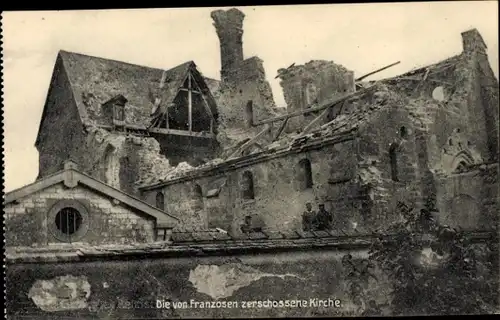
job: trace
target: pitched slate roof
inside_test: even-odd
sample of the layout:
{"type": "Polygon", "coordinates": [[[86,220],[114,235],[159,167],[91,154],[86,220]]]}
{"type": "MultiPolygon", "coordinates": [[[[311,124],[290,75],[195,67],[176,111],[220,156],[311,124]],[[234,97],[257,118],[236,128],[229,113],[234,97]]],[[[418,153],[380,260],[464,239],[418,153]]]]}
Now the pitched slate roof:
{"type": "MultiPolygon", "coordinates": [[[[153,110],[153,100],[150,95],[161,96],[163,104],[168,105],[174,100],[187,75],[188,71],[191,71],[205,95],[215,118],[217,113],[216,103],[203,77],[192,60],[165,71],[165,78],[164,89],[159,93],[159,89],[164,70],[143,66],[61,50],[59,54],[70,83],[77,106],[79,110],[85,109],[88,116],[86,121],[96,124],[102,123],[101,105],[120,94],[128,100],[126,107],[126,123],[145,126],[149,124],[151,114],[153,110]]],[[[80,112],[81,117],[85,116],[80,112]]]]}
{"type": "Polygon", "coordinates": [[[4,200],[4,205],[8,204],[54,185],[61,183],[70,188],[82,185],[95,191],[118,201],[137,211],[156,219],[157,225],[159,227],[172,228],[177,224],[178,218],[143,201],[110,186],[87,175],[76,170],[76,167],[72,161],[68,161],[65,165],[65,169],[59,172],[38,180],[33,183],[14,190],[6,194],[4,200]]]}

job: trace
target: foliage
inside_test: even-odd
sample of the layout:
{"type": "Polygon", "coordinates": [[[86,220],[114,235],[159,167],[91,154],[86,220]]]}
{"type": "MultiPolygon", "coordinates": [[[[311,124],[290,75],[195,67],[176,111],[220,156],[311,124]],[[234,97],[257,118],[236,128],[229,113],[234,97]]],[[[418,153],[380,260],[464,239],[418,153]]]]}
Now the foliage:
{"type": "MultiPolygon", "coordinates": [[[[389,226],[381,232],[370,250],[369,260],[387,274],[393,285],[391,297],[391,309],[395,315],[443,314],[474,314],[495,312],[498,299],[498,246],[497,239],[490,239],[486,246],[474,243],[470,235],[465,232],[446,226],[439,225],[432,217],[432,212],[435,211],[433,201],[429,201],[419,212],[402,202],[397,205],[396,212],[400,217],[399,221],[389,226]]],[[[368,315],[373,314],[377,306],[371,300],[365,313],[368,315]]]]}

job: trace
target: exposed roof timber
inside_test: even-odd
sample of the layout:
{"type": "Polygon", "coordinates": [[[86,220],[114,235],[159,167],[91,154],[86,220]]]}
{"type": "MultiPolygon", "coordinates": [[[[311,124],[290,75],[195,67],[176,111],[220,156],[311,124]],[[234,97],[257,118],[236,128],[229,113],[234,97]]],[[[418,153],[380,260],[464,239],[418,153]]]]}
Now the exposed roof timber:
{"type": "Polygon", "coordinates": [[[300,135],[301,136],[305,135],[327,115],[330,109],[331,108],[327,108],[323,110],[320,115],[319,115],[310,122],[302,131],[300,135]]]}
{"type": "MultiPolygon", "coordinates": [[[[416,81],[421,81],[422,79],[423,78],[411,77],[399,77],[397,78],[387,79],[383,81],[390,82],[396,82],[401,80],[416,81]]],[[[452,85],[452,83],[446,81],[428,78],[425,80],[427,81],[444,84],[448,85],[452,85]]]]}
{"type": "Polygon", "coordinates": [[[190,132],[186,130],[167,129],[163,128],[151,128],[147,130],[151,133],[163,134],[170,135],[168,134],[175,135],[188,136],[195,137],[211,139],[215,139],[215,134],[207,132],[190,132]]]}
{"type": "Polygon", "coordinates": [[[400,63],[400,61],[396,62],[381,68],[366,74],[354,80],[356,81],[360,81],[367,77],[382,71],[387,69],[400,63]]]}
{"type": "Polygon", "coordinates": [[[252,145],[255,144],[256,140],[258,139],[269,131],[271,127],[270,125],[266,124],[263,130],[261,131],[254,137],[245,143],[227,157],[227,159],[229,159],[244,151],[252,145]]]}
{"type": "Polygon", "coordinates": [[[235,170],[266,161],[283,157],[292,154],[299,153],[324,147],[326,145],[331,145],[354,139],[357,128],[352,129],[343,131],[325,139],[314,139],[310,141],[304,137],[304,142],[289,146],[273,149],[274,152],[263,151],[236,158],[229,159],[223,162],[212,165],[195,170],[189,171],[184,175],[167,180],[137,187],[143,191],[156,189],[165,186],[204,177],[214,176],[222,172],[235,170]]]}
{"type": "Polygon", "coordinates": [[[352,93],[346,94],[340,97],[327,102],[322,105],[315,107],[304,109],[289,113],[288,114],[272,118],[266,119],[260,121],[254,122],[253,126],[257,126],[265,124],[271,123],[293,117],[299,116],[303,114],[317,111],[321,111],[325,109],[333,106],[339,103],[349,99],[366,93],[375,88],[379,82],[377,82],[369,87],[368,87],[352,93]]]}
{"type": "Polygon", "coordinates": [[[212,111],[207,101],[206,100],[205,96],[202,92],[200,85],[199,85],[197,80],[193,77],[192,76],[192,81],[193,79],[196,86],[201,93],[201,96],[204,103],[205,108],[212,120],[213,121],[215,121],[215,119],[213,115],[212,111]]]}
{"type": "Polygon", "coordinates": [[[288,122],[289,118],[286,118],[282,123],[279,128],[274,137],[273,138],[272,142],[277,141],[279,138],[281,134],[286,126],[287,122],[288,122]]]}

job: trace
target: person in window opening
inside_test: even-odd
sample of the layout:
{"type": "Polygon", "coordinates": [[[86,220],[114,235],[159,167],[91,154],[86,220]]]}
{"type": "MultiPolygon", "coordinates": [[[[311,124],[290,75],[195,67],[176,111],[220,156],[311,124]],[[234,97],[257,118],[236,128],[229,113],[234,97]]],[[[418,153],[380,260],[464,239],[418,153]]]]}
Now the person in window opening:
{"type": "Polygon", "coordinates": [[[324,204],[319,204],[319,209],[316,215],[316,221],[315,226],[316,224],[316,230],[326,230],[331,229],[333,221],[333,217],[329,212],[325,210],[325,208],[324,204]]]}
{"type": "Polygon", "coordinates": [[[305,210],[302,216],[302,220],[303,230],[306,231],[311,231],[316,228],[315,227],[315,220],[316,215],[314,211],[312,209],[312,204],[310,203],[306,203],[306,212],[305,210]]]}

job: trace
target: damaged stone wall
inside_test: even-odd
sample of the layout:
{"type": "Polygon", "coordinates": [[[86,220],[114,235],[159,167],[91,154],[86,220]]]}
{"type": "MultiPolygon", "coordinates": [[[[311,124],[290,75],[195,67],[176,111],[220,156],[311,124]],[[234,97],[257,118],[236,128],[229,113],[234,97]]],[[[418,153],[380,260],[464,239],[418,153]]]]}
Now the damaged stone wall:
{"type": "Polygon", "coordinates": [[[217,102],[220,122],[227,127],[245,127],[245,107],[249,99],[253,101],[254,120],[261,120],[271,117],[276,114],[274,100],[270,84],[266,79],[262,62],[259,58],[254,57],[244,61],[240,67],[232,72],[233,76],[228,80],[220,84],[219,91],[214,93],[214,97],[217,102]]]}
{"type": "Polygon", "coordinates": [[[134,184],[138,181],[151,179],[151,178],[164,175],[172,168],[167,158],[160,154],[160,145],[157,140],[152,137],[137,136],[130,134],[112,132],[92,126],[87,128],[87,134],[81,148],[86,151],[81,153],[76,159],[82,171],[116,188],[131,194],[138,194],[134,184]]]}
{"type": "Polygon", "coordinates": [[[259,57],[253,57],[243,60],[243,46],[242,42],[244,13],[234,8],[226,11],[222,10],[213,11],[211,14],[220,43],[221,65],[221,81],[218,86],[218,90],[212,92],[217,102],[219,110],[219,117],[223,127],[243,127],[245,123],[245,106],[250,99],[254,102],[254,113],[255,119],[262,119],[272,116],[275,104],[270,84],[266,79],[263,62],[259,57]]]}
{"type": "Polygon", "coordinates": [[[365,222],[356,204],[362,196],[356,178],[356,158],[357,148],[354,139],[326,146],[319,150],[306,150],[242,167],[235,170],[221,169],[214,175],[144,191],[145,197],[149,203],[154,203],[156,192],[164,192],[167,212],[175,212],[179,217],[183,217],[188,228],[192,222],[197,226],[218,227],[237,234],[246,215],[260,216],[266,229],[285,231],[302,229],[302,216],[306,202],[311,202],[316,210],[319,203],[324,203],[327,210],[334,213],[336,223],[335,228],[337,233],[365,232],[365,222]],[[253,187],[254,199],[246,199],[243,195],[243,175],[249,171],[253,178],[253,187]],[[309,188],[303,186],[303,174],[300,162],[306,159],[310,162],[313,185],[309,188]],[[196,197],[192,190],[194,185],[200,185],[203,196],[203,211],[194,210],[196,197]]]}
{"type": "MultiPolygon", "coordinates": [[[[491,142],[496,140],[496,135],[492,135],[499,127],[487,122],[485,115],[492,112],[490,118],[495,119],[492,103],[498,104],[498,91],[491,90],[491,86],[498,83],[492,72],[483,72],[478,69],[478,61],[486,61],[486,65],[481,68],[491,70],[484,54],[477,53],[479,45],[466,45],[463,53],[433,65],[384,81],[387,91],[376,93],[388,99],[386,115],[370,122],[366,128],[367,132],[364,137],[378,137],[360,143],[360,154],[365,153],[367,159],[373,156],[375,161],[381,161],[387,165],[390,161],[390,157],[380,157],[383,153],[375,150],[386,149],[393,142],[401,141],[406,150],[399,150],[398,167],[404,160],[406,168],[398,169],[399,174],[412,173],[405,178],[408,183],[392,182],[388,179],[379,179],[381,186],[388,182],[384,188],[390,192],[386,194],[392,203],[385,211],[390,212],[389,208],[394,206],[397,201],[404,200],[417,206],[427,199],[444,199],[462,196],[456,193],[451,193],[453,188],[442,186],[444,182],[439,182],[459,170],[463,171],[495,158],[491,142]],[[405,126],[406,139],[402,138],[401,126],[405,126]],[[491,94],[485,96],[485,90],[491,94]],[[393,131],[393,138],[388,139],[393,131]],[[399,130],[400,137],[396,134],[399,130]]],[[[478,222],[468,221],[474,214],[462,216],[457,213],[464,221],[454,221],[459,224],[479,226],[478,222]]],[[[448,210],[462,210],[451,205],[441,204],[441,209],[447,211],[439,214],[444,215],[453,214],[448,210]]],[[[472,201],[462,199],[465,207],[470,206],[472,211],[479,209],[472,201]]],[[[479,41],[476,33],[464,36],[464,41],[479,41]]],[[[378,169],[387,177],[390,172],[386,167],[378,169]]],[[[478,188],[482,187],[471,180],[478,188]]],[[[464,184],[468,178],[463,177],[464,184]]]]}
{"type": "MultiPolygon", "coordinates": [[[[297,65],[284,69],[279,69],[278,72],[283,90],[285,100],[287,104],[287,110],[289,113],[295,111],[308,108],[314,105],[320,105],[324,102],[347,93],[355,91],[354,80],[354,73],[342,66],[331,61],[319,60],[313,60],[303,65],[297,65]]],[[[289,120],[287,129],[289,132],[297,130],[303,127],[307,121],[311,121],[316,116],[313,114],[297,116],[289,120]]],[[[325,121],[329,118],[325,117],[325,121]]]]}
{"type": "Polygon", "coordinates": [[[360,134],[359,154],[360,168],[358,177],[361,185],[365,187],[366,198],[359,204],[362,208],[362,212],[369,217],[373,228],[377,228],[398,217],[391,215],[399,200],[408,204],[419,205],[421,201],[421,187],[419,183],[418,161],[415,140],[416,129],[409,119],[408,111],[390,104],[384,105],[385,110],[381,110],[372,116],[362,127],[360,134]]]}
{"type": "Polygon", "coordinates": [[[474,170],[467,172],[448,175],[440,175],[437,185],[437,189],[440,196],[437,201],[437,205],[439,210],[437,217],[442,224],[456,228],[466,230],[490,230],[495,228],[498,223],[499,201],[498,170],[498,164],[494,164],[489,166],[485,165],[480,166],[474,170]]]}
{"type": "Polygon", "coordinates": [[[275,252],[271,254],[197,257],[158,259],[131,259],[124,261],[75,262],[62,264],[10,265],[7,269],[7,283],[16,283],[16,286],[7,286],[7,307],[9,318],[36,317],[67,317],[113,319],[135,318],[140,319],[165,318],[196,318],[270,317],[359,316],[368,306],[368,301],[373,300],[379,304],[387,303],[391,283],[375,269],[375,277],[359,283],[367,293],[360,301],[349,295],[351,283],[346,280],[351,269],[342,264],[342,257],[349,253],[356,259],[366,257],[366,251],[356,250],[334,250],[290,251],[283,253],[275,252]],[[306,300],[308,305],[292,307],[259,307],[246,303],[252,301],[268,301],[306,300]],[[231,301],[238,304],[231,307],[210,307],[210,303],[227,303],[231,301]],[[326,307],[319,305],[318,300],[340,300],[326,307]],[[78,298],[72,298],[72,293],[80,294],[78,298]],[[66,300],[76,302],[69,305],[66,300]],[[166,301],[170,303],[170,307],[165,306],[166,301]],[[155,306],[159,299],[160,307],[155,306]],[[64,292],[70,294],[68,299],[64,292]]]}
{"type": "Polygon", "coordinates": [[[50,208],[62,199],[75,200],[85,206],[88,212],[88,231],[77,241],[96,245],[103,244],[146,242],[154,242],[154,219],[142,217],[120,204],[116,204],[111,200],[80,186],[72,189],[66,189],[62,183],[45,189],[22,199],[15,203],[6,204],[5,210],[6,246],[45,246],[52,243],[61,243],[51,232],[51,224],[55,224],[55,221],[49,221],[48,213],[50,208]]]}
{"type": "MultiPolygon", "coordinates": [[[[206,210],[202,192],[203,188],[197,181],[188,183],[175,185],[170,188],[160,189],[150,192],[144,193],[143,198],[144,200],[154,206],[156,202],[156,197],[159,192],[163,193],[164,197],[165,211],[176,215],[180,220],[179,224],[184,227],[201,228],[208,228],[208,223],[206,210]]],[[[185,166],[190,168],[186,162],[179,164],[177,169],[181,169],[185,166]]]]}

